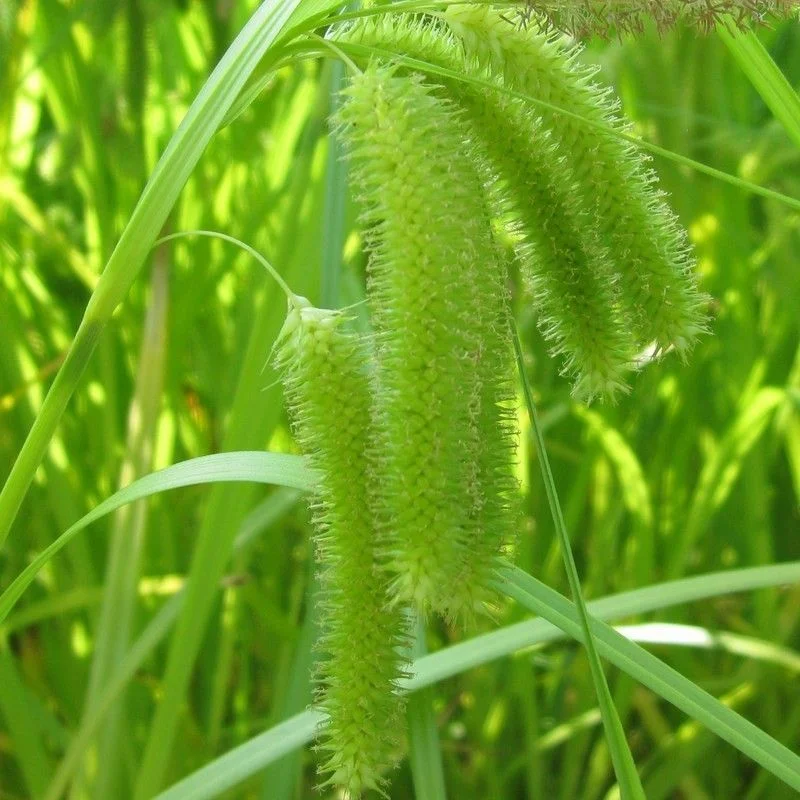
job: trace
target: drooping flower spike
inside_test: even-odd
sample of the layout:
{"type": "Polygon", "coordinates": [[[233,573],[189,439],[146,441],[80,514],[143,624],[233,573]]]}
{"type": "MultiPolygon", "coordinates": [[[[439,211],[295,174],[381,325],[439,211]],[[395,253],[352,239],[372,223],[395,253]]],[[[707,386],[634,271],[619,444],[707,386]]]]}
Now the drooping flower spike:
{"type": "Polygon", "coordinates": [[[486,592],[492,564],[510,530],[507,498],[513,484],[505,467],[510,461],[514,436],[502,407],[511,393],[511,361],[508,346],[508,308],[503,268],[498,255],[475,155],[463,133],[461,114],[418,75],[396,75],[392,68],[371,65],[353,79],[338,117],[351,162],[351,179],[361,203],[370,258],[368,290],[375,333],[375,458],[383,540],[391,542],[388,556],[394,579],[393,592],[398,599],[454,619],[470,616],[486,592]]]}
{"type": "MultiPolygon", "coordinates": [[[[440,91],[461,107],[463,136],[470,139],[487,184],[485,190],[492,200],[495,213],[504,217],[515,230],[519,260],[532,289],[540,329],[551,344],[553,354],[564,358],[563,371],[573,379],[576,394],[582,397],[609,396],[624,388],[638,344],[619,315],[612,259],[592,221],[576,200],[579,194],[568,163],[530,105],[496,91],[453,79],[444,79],[440,91]]],[[[357,23],[341,34],[342,40],[386,51],[390,49],[459,74],[468,73],[499,83],[499,79],[474,59],[467,58],[459,41],[444,27],[427,19],[405,16],[357,23]]]]}
{"type": "Polygon", "coordinates": [[[428,17],[395,16],[390,20],[367,20],[346,27],[339,38],[384,52],[394,52],[545,100],[596,124],[593,128],[572,117],[542,109],[500,91],[455,79],[441,79],[445,93],[465,110],[465,133],[478,144],[496,179],[492,192],[520,235],[519,257],[530,279],[540,327],[556,355],[563,356],[563,372],[572,377],[577,397],[611,396],[626,388],[626,373],[635,367],[635,355],[653,342],[660,351],[673,347],[684,353],[704,329],[704,298],[697,290],[685,236],[654,184],[656,176],[645,167],[646,157],[616,135],[624,127],[607,92],[591,82],[592,73],[575,66],[576,51],[534,30],[516,30],[501,14],[484,7],[451,6],[444,16],[459,36],[457,40],[428,17]]]}
{"type": "Polygon", "coordinates": [[[327,782],[342,788],[355,799],[368,789],[380,791],[399,744],[403,706],[396,685],[403,673],[401,651],[405,641],[402,610],[390,603],[387,575],[378,559],[368,460],[371,406],[370,381],[363,345],[357,336],[344,330],[346,319],[342,312],[314,308],[305,298],[290,297],[289,312],[275,348],[275,362],[282,378],[287,405],[299,443],[318,476],[314,510],[315,541],[320,574],[321,657],[317,677],[319,707],[329,716],[321,748],[327,754],[322,769],[329,776],[327,782]]]}
{"type": "Polygon", "coordinates": [[[575,176],[579,202],[588,211],[615,264],[618,297],[640,349],[653,343],[662,351],[672,347],[684,353],[705,329],[705,298],[697,290],[692,256],[685,233],[657,188],[657,176],[647,166],[647,156],[617,134],[630,131],[611,92],[594,81],[596,70],[579,64],[579,50],[560,37],[544,34],[533,24],[524,28],[510,24],[502,13],[487,6],[450,6],[443,16],[465,44],[466,52],[503,79],[508,87],[570,112],[569,116],[541,106],[537,110],[575,176]],[[584,119],[596,125],[583,124],[584,119]]]}
{"type": "Polygon", "coordinates": [[[399,53],[484,82],[483,87],[450,78],[435,78],[355,53],[365,70],[354,75],[335,120],[351,163],[350,181],[360,203],[369,256],[368,296],[374,333],[368,343],[346,330],[341,312],[319,310],[293,295],[276,356],[298,439],[320,476],[315,523],[324,598],[319,703],[329,716],[324,771],[350,798],[380,787],[397,746],[405,604],[463,622],[487,602],[495,559],[513,538],[515,426],[507,271],[492,225],[500,219],[512,232],[533,288],[540,326],[583,397],[620,391],[637,349],[649,343],[685,351],[703,327],[702,300],[692,275],[693,263],[680,230],[641,155],[616,135],[624,128],[615,104],[576,63],[576,51],[538,30],[518,30],[492,9],[449,9],[441,21],[428,16],[356,22],[335,32],[340,45],[365,45],[371,55],[399,53]],[[579,118],[539,109],[503,89],[541,98],[579,118]]]}

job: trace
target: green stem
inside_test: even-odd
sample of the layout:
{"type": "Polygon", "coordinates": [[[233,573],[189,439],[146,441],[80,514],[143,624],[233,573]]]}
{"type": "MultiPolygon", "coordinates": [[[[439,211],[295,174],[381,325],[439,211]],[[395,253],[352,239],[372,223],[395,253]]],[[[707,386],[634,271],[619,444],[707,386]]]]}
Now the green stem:
{"type": "Polygon", "coordinates": [[[645,800],[644,792],[618,715],[596,650],[576,565],[571,547],[547,453],[537,410],[533,401],[526,374],[518,330],[514,324],[513,337],[514,347],[525,399],[533,431],[548,502],[560,545],[570,589],[579,617],[591,673],[598,699],[614,766],[624,800],[635,798],[645,800]]]}
{"type": "MultiPolygon", "coordinates": [[[[325,180],[325,210],[323,220],[323,226],[321,266],[322,283],[321,288],[321,305],[327,308],[337,308],[339,304],[340,286],[343,247],[346,234],[345,213],[347,198],[347,166],[342,157],[342,147],[337,135],[332,131],[328,137],[328,149],[325,180]]],[[[330,84],[330,106],[331,114],[335,114],[340,104],[340,91],[345,87],[345,73],[343,63],[336,61],[331,65],[330,84]]]]}
{"type": "MultiPolygon", "coordinates": [[[[440,742],[433,706],[434,695],[430,689],[424,689],[414,694],[409,700],[407,707],[407,716],[409,732],[409,757],[415,794],[417,798],[428,800],[446,800],[447,796],[440,742]]],[[[414,638],[411,650],[412,662],[427,654],[425,638],[425,622],[418,614],[414,614],[415,618],[411,626],[414,631],[414,638]]]]}

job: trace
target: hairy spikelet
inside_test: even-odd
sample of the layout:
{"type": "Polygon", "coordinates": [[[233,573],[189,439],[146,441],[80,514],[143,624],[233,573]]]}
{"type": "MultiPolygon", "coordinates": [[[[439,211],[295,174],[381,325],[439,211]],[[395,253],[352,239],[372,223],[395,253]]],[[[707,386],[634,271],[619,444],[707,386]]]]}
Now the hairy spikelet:
{"type": "Polygon", "coordinates": [[[610,3],[590,2],[583,0],[536,0],[507,15],[526,27],[538,15],[552,28],[580,37],[593,35],[608,36],[612,33],[627,33],[638,34],[644,31],[647,25],[653,25],[662,33],[680,23],[686,24],[706,33],[730,19],[741,28],[767,23],[775,19],[788,18],[798,9],[794,0],[715,0],[711,3],[704,0],[614,0],[610,3]]]}
{"type": "Polygon", "coordinates": [[[352,81],[338,119],[352,164],[351,178],[363,204],[368,246],[371,252],[369,283],[377,362],[375,390],[376,447],[384,530],[394,541],[389,556],[395,576],[395,596],[451,618],[467,618],[484,595],[491,565],[511,527],[507,522],[509,482],[501,477],[514,443],[501,406],[510,393],[510,362],[507,356],[507,298],[482,189],[472,153],[455,110],[417,75],[395,75],[391,69],[372,66],[352,81]]]}
{"type": "Polygon", "coordinates": [[[472,609],[484,606],[488,601],[490,581],[493,576],[497,555],[513,542],[518,525],[517,502],[518,486],[513,471],[517,441],[517,429],[513,356],[512,358],[510,307],[505,279],[507,271],[504,256],[496,248],[499,270],[493,262],[477,264],[479,274],[473,280],[473,294],[475,313],[480,315],[483,338],[477,353],[474,367],[477,403],[472,407],[473,419],[474,475],[471,485],[472,502],[466,528],[464,545],[467,556],[462,562],[450,589],[451,593],[462,591],[464,586],[471,587],[471,594],[452,612],[467,619],[472,609]]]}
{"type": "MultiPolygon", "coordinates": [[[[590,215],[578,202],[581,191],[570,165],[529,105],[487,88],[455,80],[443,82],[445,92],[464,110],[463,124],[495,177],[493,189],[502,211],[513,219],[520,239],[519,255],[531,282],[540,328],[556,354],[564,358],[564,372],[574,379],[575,394],[586,399],[598,395],[610,396],[625,387],[625,373],[630,369],[638,345],[619,311],[614,262],[590,215]]],[[[359,22],[341,35],[345,40],[391,50],[459,72],[496,80],[484,66],[466,57],[463,50],[447,31],[420,19],[405,18],[359,22]]]]}
{"type": "Polygon", "coordinates": [[[681,351],[687,350],[704,328],[704,298],[697,290],[693,271],[694,263],[682,229],[657,189],[655,174],[646,167],[646,157],[615,133],[629,130],[608,90],[598,87],[593,80],[594,71],[578,65],[578,50],[556,37],[548,36],[532,25],[525,30],[510,24],[500,12],[481,6],[459,6],[449,8],[444,17],[462,39],[467,50],[495,73],[502,75],[510,88],[540,99],[599,125],[591,128],[578,119],[554,111],[539,109],[544,121],[574,172],[579,202],[589,211],[615,262],[619,298],[641,347],[654,342],[660,350],[672,346],[681,351]]]}
{"type": "Polygon", "coordinates": [[[394,689],[402,671],[398,653],[402,644],[403,618],[399,610],[389,602],[387,573],[379,565],[368,479],[369,471],[367,459],[370,424],[370,382],[359,338],[342,330],[342,313],[314,308],[302,298],[297,298],[289,313],[276,349],[276,364],[281,373],[287,403],[299,443],[319,475],[314,518],[318,556],[321,572],[321,662],[317,678],[320,705],[330,719],[321,748],[328,754],[323,769],[329,776],[329,782],[344,789],[354,799],[368,789],[380,790],[383,771],[390,765],[401,720],[401,699],[394,689]]]}

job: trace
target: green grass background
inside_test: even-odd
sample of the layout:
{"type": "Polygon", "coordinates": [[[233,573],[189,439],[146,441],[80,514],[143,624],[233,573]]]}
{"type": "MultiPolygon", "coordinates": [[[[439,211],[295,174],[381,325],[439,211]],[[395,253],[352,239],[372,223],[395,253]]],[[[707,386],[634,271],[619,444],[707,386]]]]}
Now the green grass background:
{"type": "MultiPolygon", "coordinates": [[[[126,507],[82,532],[46,566],[0,627],[0,799],[56,796],[70,755],[69,797],[147,797],[308,705],[314,624],[308,515],[297,490],[236,483],[185,488],[126,507]],[[191,571],[184,613],[137,664],[124,689],[105,705],[104,694],[144,627],[168,613],[191,571]],[[102,707],[100,730],[81,739],[82,726],[102,707]]],[[[520,293],[517,308],[527,370],[587,599],[685,576],[800,559],[800,299],[798,210],[656,155],[654,165],[697,250],[703,289],[713,297],[711,330],[684,365],[672,355],[646,367],[617,406],[577,406],[535,329],[535,320],[520,293]]],[[[90,296],[164,147],[217,62],[256,7],[251,1],[75,3],[41,0],[0,5],[0,484],[5,480],[83,315],[90,296]]],[[[196,237],[160,245],[106,328],[41,464],[0,557],[0,588],[5,589],[33,558],[82,515],[134,478],[173,463],[222,450],[294,451],[275,374],[265,364],[284,313],[285,299],[248,255],[218,240],[196,237]]],[[[168,218],[163,233],[200,228],[225,231],[263,252],[297,291],[326,306],[362,300],[364,264],[338,151],[325,123],[343,74],[332,62],[304,61],[278,69],[257,101],[213,137],[168,218]]],[[[467,671],[427,688],[410,707],[411,755],[392,776],[392,798],[414,797],[410,765],[440,751],[447,795],[456,798],[602,798],[613,792],[614,777],[586,656],[574,644],[552,643],[467,671]],[[434,721],[440,738],[419,745],[434,721]]],[[[590,43],[584,56],[617,91],[639,134],[657,145],[791,197],[800,198],[800,120],[785,87],[760,78],[761,49],[680,29],[661,37],[590,43]]],[[[800,586],[727,595],[623,621],[686,624],[712,632],[711,647],[677,647],[678,628],[661,629],[655,654],[795,751],[800,750],[800,586]]],[[[793,791],[627,676],[610,667],[608,681],[648,798],[783,798],[793,791]]],[[[524,420],[519,471],[525,512],[515,563],[556,589],[568,588],[528,423],[524,420]]],[[[308,747],[251,776],[226,797],[314,798],[316,756],[308,747]]],[[[791,87],[800,85],[800,27],[783,22],[757,35],[791,87]]],[[[465,635],[433,622],[417,652],[438,650],[465,635]]],[[[501,599],[485,630],[529,616],[512,602],[501,599]]],[[[436,768],[415,768],[434,782],[417,797],[442,796],[436,768]]]]}

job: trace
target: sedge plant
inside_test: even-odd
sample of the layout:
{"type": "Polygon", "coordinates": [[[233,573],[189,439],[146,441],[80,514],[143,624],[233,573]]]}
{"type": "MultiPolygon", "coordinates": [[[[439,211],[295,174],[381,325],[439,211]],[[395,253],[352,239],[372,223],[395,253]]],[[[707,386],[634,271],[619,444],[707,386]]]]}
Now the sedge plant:
{"type": "MultiPolygon", "coordinates": [[[[598,652],[663,692],[793,785],[800,771],[768,736],[752,731],[588,615],[574,581],[575,607],[498,559],[514,554],[518,491],[514,475],[517,422],[511,263],[520,265],[541,331],[577,399],[614,398],[625,391],[642,349],[686,355],[707,323],[688,242],[609,91],[594,83],[594,72],[578,66],[578,51],[551,28],[581,29],[594,24],[581,6],[565,4],[557,14],[526,9],[518,20],[485,6],[438,7],[425,14],[371,15],[332,25],[324,48],[344,57],[351,71],[332,125],[344,145],[369,263],[366,285],[371,330],[359,334],[343,311],[319,309],[287,289],[290,310],[273,349],[290,419],[314,479],[308,479],[320,572],[317,715],[304,717],[299,741],[321,723],[324,781],[353,797],[387,788],[387,772],[403,753],[401,692],[414,680],[407,660],[408,620],[419,614],[465,627],[490,609],[497,589],[537,611],[586,645],[623,797],[643,796],[599,662],[598,652]],[[525,101],[525,95],[547,102],[543,109],[525,101]]],[[[7,530],[51,431],[98,336],[125,289],[118,277],[127,256],[140,260],[177,191],[159,175],[170,174],[178,185],[232,105],[258,59],[291,23],[285,53],[318,52],[320,38],[294,39],[319,21],[310,7],[295,15],[287,4],[274,13],[262,8],[181,131],[188,150],[180,160],[169,150],[148,191],[160,213],[139,212],[100,282],[71,353],[0,501],[0,531],[7,530]]],[[[154,740],[137,793],[147,797],[159,783],[167,755],[154,740]]],[[[4,616],[50,555],[30,567],[0,602],[4,616]]],[[[614,18],[619,27],[637,28],[645,11],[631,2],[628,16],[614,18]]],[[[661,26],[682,16],[676,4],[666,4],[661,26]]],[[[202,625],[183,628],[199,643],[202,625]]]]}
{"type": "MultiPolygon", "coordinates": [[[[291,405],[310,457],[324,464],[328,451],[337,457],[322,469],[322,487],[343,480],[350,493],[323,501],[325,519],[359,504],[366,523],[331,525],[322,542],[361,541],[358,550],[367,558],[366,564],[340,543],[328,555],[364,574],[391,575],[391,581],[370,602],[350,600],[354,575],[326,590],[322,601],[334,629],[347,632],[360,604],[364,613],[380,630],[383,604],[413,604],[420,612],[467,620],[479,607],[492,579],[492,564],[508,543],[512,528],[514,430],[506,407],[512,395],[510,382],[510,305],[506,287],[509,274],[492,226],[492,210],[499,211],[508,226],[516,226],[525,246],[518,250],[531,275],[545,333],[566,358],[565,372],[575,375],[577,393],[611,395],[621,387],[636,348],[654,340],[657,346],[688,347],[702,328],[701,301],[673,218],[649,185],[652,177],[637,183],[637,158],[630,148],[615,154],[631,163],[621,190],[601,208],[590,208],[591,178],[584,167],[590,159],[586,137],[573,147],[583,158],[573,167],[572,143],[547,132],[519,103],[495,104],[489,90],[450,96],[445,87],[427,82],[424,75],[380,64],[374,57],[353,75],[337,119],[351,164],[350,176],[361,207],[369,254],[368,296],[373,326],[372,404],[363,403],[365,375],[353,380],[352,407],[345,415],[315,410],[319,398],[345,396],[342,388],[328,392],[315,382],[333,373],[343,380],[353,371],[338,362],[327,330],[338,318],[315,316],[307,345],[292,347],[283,364],[295,350],[312,349],[319,361],[291,373],[291,405]],[[636,244],[644,249],[647,230],[679,243],[671,250],[652,241],[647,252],[656,254],[626,267],[627,275],[619,275],[612,252],[621,261],[634,258],[636,244]],[[362,476],[347,484],[353,423],[360,420],[362,476]],[[628,220],[637,240],[621,253],[603,235],[628,220]],[[539,167],[543,162],[573,177],[575,188],[539,167]],[[642,210],[638,218],[618,206],[617,197],[642,210]],[[528,140],[528,152],[508,155],[528,140]]],[[[389,760],[380,761],[382,735],[372,727],[379,724],[389,742],[396,718],[380,705],[393,695],[391,667],[397,661],[398,639],[362,633],[369,652],[348,667],[350,654],[334,643],[329,662],[339,673],[325,688],[327,700],[336,691],[325,745],[334,753],[327,768],[350,797],[377,786],[389,760]],[[365,716],[343,726],[339,718],[342,708],[365,716]]],[[[356,31],[355,39],[402,51],[409,43],[422,55],[507,82],[506,67],[472,53],[438,21],[423,17],[356,31]]],[[[607,723],[618,740],[621,732],[596,655],[592,657],[607,723]]],[[[624,746],[613,751],[627,796],[642,796],[636,780],[625,782],[631,763],[624,746]]],[[[523,54],[513,66],[535,72],[539,64],[540,48],[517,47],[523,54]]],[[[558,83],[572,58],[552,59],[546,66],[550,82],[558,83]]],[[[586,77],[562,81],[569,97],[585,95],[586,77]]],[[[300,342],[307,342],[302,317],[289,313],[300,342]]],[[[505,35],[515,45],[517,31],[505,35]]]]}

